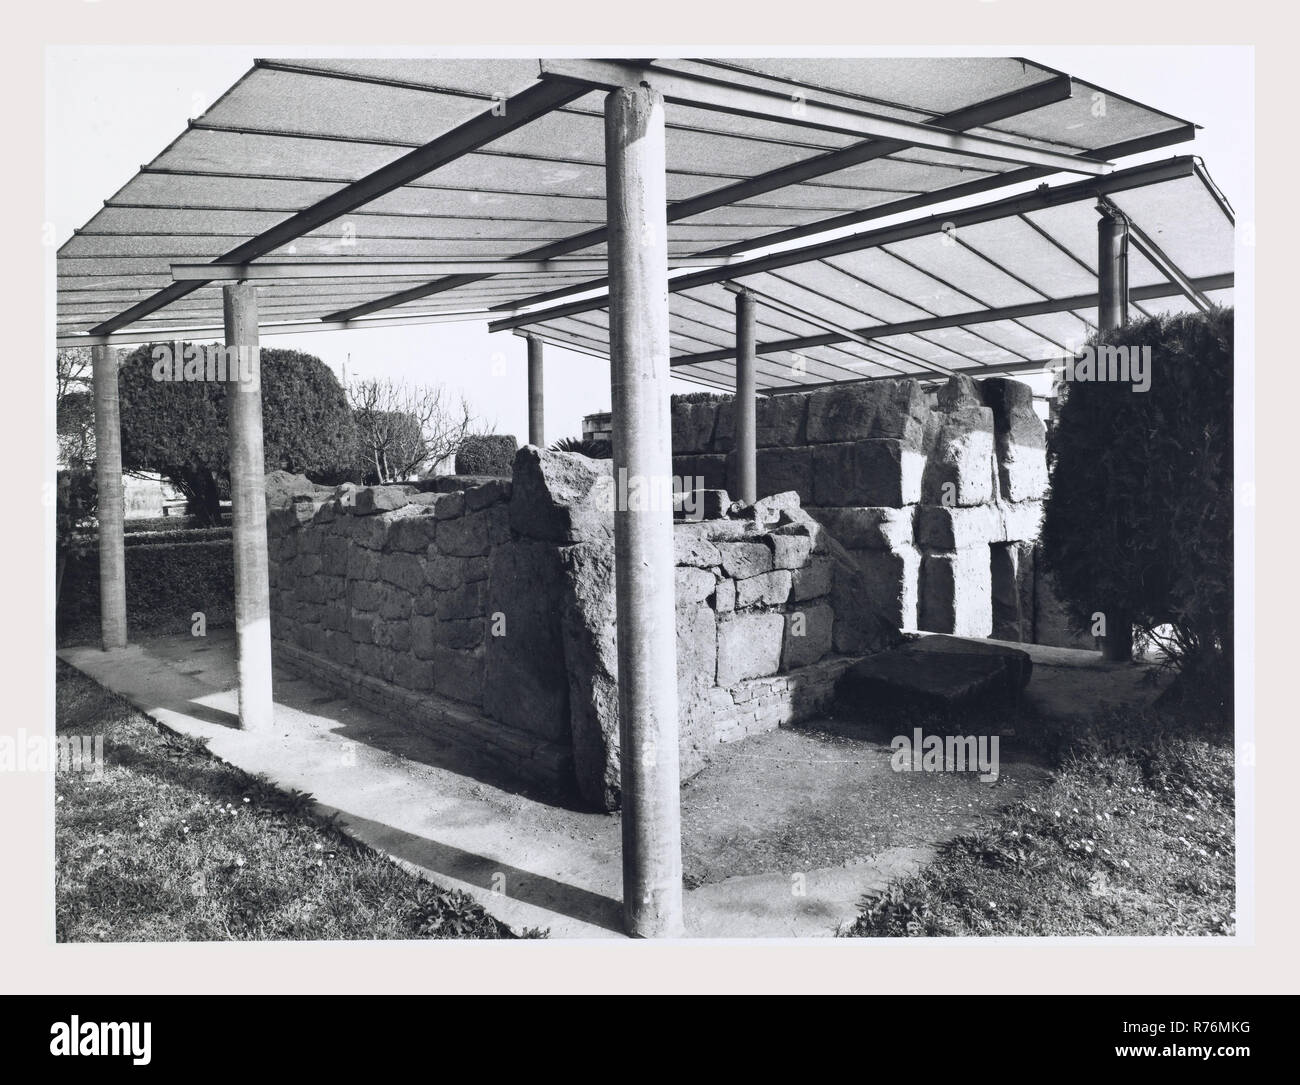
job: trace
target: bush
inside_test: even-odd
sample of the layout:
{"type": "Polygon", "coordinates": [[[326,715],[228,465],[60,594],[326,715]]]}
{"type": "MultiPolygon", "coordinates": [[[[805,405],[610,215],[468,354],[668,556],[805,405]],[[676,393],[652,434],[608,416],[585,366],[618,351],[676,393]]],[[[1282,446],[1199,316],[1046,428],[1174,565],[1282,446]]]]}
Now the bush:
{"type": "Polygon", "coordinates": [[[81,467],[57,472],[56,544],[59,555],[66,557],[69,551],[78,547],[79,533],[94,523],[97,511],[97,482],[94,469],[81,467]]]}
{"type": "MultiPolygon", "coordinates": [[[[157,379],[160,374],[171,373],[164,363],[169,356],[170,344],[143,345],[124,359],[119,373],[123,467],[128,471],[158,472],[189,499],[191,513],[204,525],[220,523],[220,500],[229,497],[229,438],[227,385],[215,380],[157,379]]],[[[358,455],[355,425],[342,388],[328,366],[315,356],[292,350],[264,348],[260,351],[263,432],[265,468],[327,477],[352,468],[358,455]]],[[[189,353],[208,348],[190,343],[189,353]]]]}
{"type": "Polygon", "coordinates": [[[1130,616],[1140,638],[1156,643],[1181,672],[1175,687],[1182,695],[1194,688],[1225,712],[1230,708],[1233,605],[1233,474],[1232,443],[1233,311],[1219,308],[1207,314],[1154,317],[1123,327],[1102,342],[1132,348],[1149,348],[1149,390],[1139,392],[1131,382],[1068,380],[1048,446],[1051,487],[1042,530],[1043,559],[1077,628],[1087,628],[1094,613],[1130,616]]]}
{"type": "MultiPolygon", "coordinates": [[[[234,597],[233,554],[230,538],[210,538],[207,533],[190,532],[202,541],[175,543],[144,543],[125,547],[128,630],[133,640],[140,636],[180,631],[189,626],[192,612],[204,611],[210,628],[228,621],[234,597]]],[[[99,572],[97,551],[94,546],[68,560],[58,599],[58,622],[61,644],[97,635],[99,608],[99,572]]]]}
{"type": "Polygon", "coordinates": [[[455,474],[462,475],[510,477],[518,447],[516,438],[512,435],[483,434],[466,436],[455,455],[455,474]]]}

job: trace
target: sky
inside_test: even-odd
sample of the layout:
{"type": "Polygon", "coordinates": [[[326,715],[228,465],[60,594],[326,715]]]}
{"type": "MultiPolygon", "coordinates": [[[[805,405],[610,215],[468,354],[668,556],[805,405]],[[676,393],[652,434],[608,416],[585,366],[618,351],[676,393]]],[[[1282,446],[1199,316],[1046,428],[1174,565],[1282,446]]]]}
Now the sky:
{"type": "MultiPolygon", "coordinates": [[[[59,246],[146,162],[151,160],[261,56],[348,55],[340,48],[232,47],[182,48],[54,47],[47,52],[46,222],[59,246]]],[[[1199,155],[1237,213],[1239,224],[1254,226],[1254,51],[1247,47],[1015,46],[1004,49],[916,48],[881,50],[879,55],[1018,55],[1059,70],[1203,126],[1193,142],[1124,159],[1125,166],[1187,153],[1199,155]]],[[[476,416],[500,433],[527,434],[525,343],[510,333],[489,334],[485,323],[432,325],[268,337],[264,345],[301,350],[319,356],[340,375],[345,367],[349,379],[387,376],[427,385],[446,384],[463,390],[476,416]]],[[[581,416],[610,407],[608,363],[548,344],[544,379],[547,442],[580,434],[581,416]]],[[[1010,187],[990,195],[928,208],[922,214],[940,213],[1017,192],[1010,187]]],[[[654,55],[721,55],[721,50],[683,47],[654,55]]],[[[791,54],[789,49],[754,47],[742,51],[756,56],[791,54]]],[[[603,51],[604,55],[646,55],[644,45],[603,51]]],[[[872,55],[850,47],[818,51],[826,55],[872,55]]],[[[701,386],[673,379],[673,391],[698,390],[701,386]]],[[[403,47],[403,56],[434,52],[403,47]]],[[[490,55],[494,50],[478,49],[461,55],[490,55]]],[[[895,218],[870,222],[871,228],[890,224],[895,218]]],[[[366,47],[366,56],[384,51],[366,47]]]]}

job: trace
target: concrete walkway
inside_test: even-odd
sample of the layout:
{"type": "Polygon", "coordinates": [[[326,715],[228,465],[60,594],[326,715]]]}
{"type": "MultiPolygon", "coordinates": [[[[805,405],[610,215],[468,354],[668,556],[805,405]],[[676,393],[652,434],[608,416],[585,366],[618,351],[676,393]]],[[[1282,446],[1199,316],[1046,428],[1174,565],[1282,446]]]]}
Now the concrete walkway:
{"type": "MultiPolygon", "coordinates": [[[[274,727],[258,733],[237,729],[233,636],[214,630],[206,638],[164,637],[110,652],[89,647],[64,649],[60,657],[174,731],[207,740],[211,753],[248,772],[265,775],[281,788],[305,790],[353,836],[441,884],[462,889],[512,928],[540,927],[561,938],[621,937],[620,817],[565,808],[496,780],[463,752],[399,725],[288,673],[276,672],[274,727]]],[[[690,937],[825,937],[857,916],[863,895],[927,863],[939,843],[976,823],[1042,775],[1034,766],[1005,766],[996,789],[961,779],[964,792],[935,792],[936,777],[890,772],[887,746],[798,731],[779,731],[720,748],[708,767],[683,789],[684,849],[687,869],[686,920],[690,937]]],[[[1071,678],[1059,700],[1086,709],[1098,699],[1081,696],[1079,680],[1114,684],[1114,673],[1088,669],[1076,652],[1031,647],[1036,669],[1032,684],[1050,698],[1054,672],[1071,678]]]]}

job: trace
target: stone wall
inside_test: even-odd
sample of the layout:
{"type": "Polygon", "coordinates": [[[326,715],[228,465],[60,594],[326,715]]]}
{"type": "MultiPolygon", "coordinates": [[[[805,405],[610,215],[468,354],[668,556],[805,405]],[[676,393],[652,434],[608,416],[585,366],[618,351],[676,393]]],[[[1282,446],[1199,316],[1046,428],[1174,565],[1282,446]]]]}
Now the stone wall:
{"type": "MultiPolygon", "coordinates": [[[[617,646],[614,619],[613,484],[609,462],[526,447],[516,457],[513,480],[469,481],[465,488],[425,492],[414,486],[314,488],[304,480],[280,476],[268,488],[273,633],[279,660],[382,712],[462,744],[506,772],[609,810],[618,806],[617,646]]],[[[805,718],[826,707],[837,675],[859,654],[889,642],[897,632],[875,609],[857,564],[789,492],[751,506],[734,506],[716,492],[705,503],[713,518],[676,523],[679,717],[683,779],[698,769],[709,746],[805,718]]]]}
{"type": "MultiPolygon", "coordinates": [[[[759,495],[794,490],[807,508],[855,558],[876,602],[899,628],[1027,641],[1035,640],[1035,547],[1047,484],[1045,429],[1034,411],[1030,387],[999,376],[976,381],[959,374],[929,395],[910,378],[845,384],[809,392],[759,398],[757,409],[757,470],[759,495]]],[[[703,478],[705,486],[727,486],[735,447],[731,397],[677,397],[673,406],[674,472],[703,478]]]]}

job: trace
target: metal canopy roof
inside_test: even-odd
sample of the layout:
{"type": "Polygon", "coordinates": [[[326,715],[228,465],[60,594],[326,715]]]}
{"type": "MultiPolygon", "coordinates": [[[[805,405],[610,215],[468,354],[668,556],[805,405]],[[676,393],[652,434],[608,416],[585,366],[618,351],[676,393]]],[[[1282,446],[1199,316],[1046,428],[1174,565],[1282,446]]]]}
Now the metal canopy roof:
{"type": "MultiPolygon", "coordinates": [[[[1075,350],[1097,324],[1097,203],[1103,199],[1129,219],[1132,245],[1129,254],[1130,318],[1232,302],[1234,240],[1232,211],[1194,158],[1181,157],[1114,173],[1103,179],[1056,186],[954,212],[794,248],[722,267],[687,273],[670,279],[671,363],[677,376],[731,389],[734,352],[734,302],[727,290],[745,289],[757,296],[758,386],[767,390],[902,374],[925,377],[966,369],[997,373],[1038,368],[1075,350]]],[[[599,355],[608,351],[607,297],[602,295],[494,322],[493,330],[518,329],[599,355]]]]}
{"type": "MultiPolygon", "coordinates": [[[[608,83],[650,65],[667,98],[669,258],[703,266],[673,271],[673,347],[678,374],[710,384],[731,371],[723,353],[730,343],[726,264],[815,235],[1066,171],[1102,184],[1114,158],[1191,139],[1193,125],[1028,61],[1009,57],[631,61],[427,60],[262,60],[117,193],[57,253],[59,344],[212,336],[222,328],[220,283],[236,271],[176,269],[172,264],[273,265],[259,290],[263,334],[512,315],[524,308],[574,298],[602,284],[593,267],[605,254],[603,99],[608,83]],[[675,283],[701,275],[709,281],[683,290],[675,283]]],[[[960,227],[936,263],[933,238],[908,240],[743,275],[738,280],[767,297],[759,340],[799,340],[828,334],[828,328],[943,320],[962,313],[1095,293],[1095,248],[1081,240],[1087,214],[1055,207],[1027,213],[1021,223],[960,227]],[[814,324],[779,309],[789,305],[822,321],[814,324]]],[[[992,323],[977,332],[962,328],[915,332],[868,347],[853,341],[808,347],[798,384],[914,370],[1022,358],[1080,323],[1064,311],[992,323]]],[[[1198,206],[1211,188],[1194,172],[1143,189],[1125,188],[1112,196],[1189,276],[1204,278],[1231,272],[1231,241],[1222,259],[1222,228],[1198,206]]],[[[590,305],[529,329],[578,349],[605,350],[600,307],[590,305]]],[[[760,387],[787,383],[790,366],[760,359],[760,387]]],[[[1135,259],[1131,280],[1136,289],[1170,280],[1135,259]]]]}

